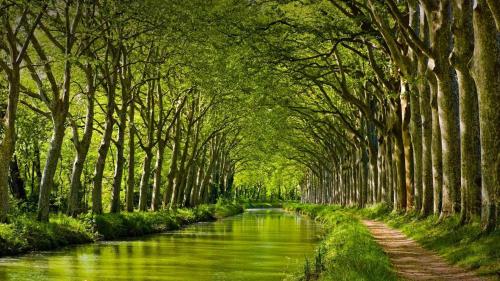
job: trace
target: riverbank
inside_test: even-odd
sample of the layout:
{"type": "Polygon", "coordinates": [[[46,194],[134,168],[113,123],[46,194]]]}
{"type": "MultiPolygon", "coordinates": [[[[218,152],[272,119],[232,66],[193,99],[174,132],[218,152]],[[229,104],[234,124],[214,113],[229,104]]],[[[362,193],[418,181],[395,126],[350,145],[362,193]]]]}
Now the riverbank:
{"type": "Polygon", "coordinates": [[[460,226],[458,216],[452,216],[440,221],[437,216],[421,217],[417,213],[399,214],[394,212],[385,205],[376,205],[361,209],[327,205],[299,204],[285,204],[283,208],[304,214],[323,222],[331,231],[317,251],[315,259],[307,263],[301,280],[328,280],[328,276],[333,277],[337,280],[350,280],[354,279],[373,280],[395,280],[394,272],[387,256],[375,242],[360,219],[369,219],[383,222],[390,226],[401,231],[408,237],[416,241],[423,247],[436,253],[449,263],[474,272],[479,276],[494,280],[500,280],[500,229],[487,234],[483,233],[479,220],[460,226]]]}
{"type": "Polygon", "coordinates": [[[245,209],[258,208],[282,208],[285,202],[279,201],[272,201],[266,202],[260,201],[256,201],[240,200],[238,203],[242,205],[245,209]]]}
{"type": "Polygon", "coordinates": [[[195,208],[185,209],[178,209],[174,211],[144,212],[109,214],[96,215],[85,214],[77,218],[73,218],[60,214],[51,215],[49,223],[37,222],[34,215],[27,214],[12,216],[10,224],[0,224],[0,256],[16,255],[34,251],[51,250],[70,245],[87,243],[91,243],[100,240],[111,240],[121,238],[132,237],[178,229],[189,224],[204,221],[210,221],[234,215],[243,212],[243,207],[239,204],[216,204],[212,205],[201,205],[195,208]]]}
{"type": "Polygon", "coordinates": [[[379,245],[375,242],[367,229],[362,224],[359,219],[350,212],[338,206],[330,206],[306,204],[285,204],[284,208],[310,217],[324,224],[328,232],[324,239],[316,251],[314,258],[305,262],[303,273],[296,279],[304,280],[336,280],[398,280],[396,275],[387,256],[379,245]]]}
{"type": "Polygon", "coordinates": [[[68,247],[48,252],[39,252],[12,258],[0,259],[0,281],[61,280],[150,280],[181,280],[204,281],[222,280],[241,281],[272,281],[281,280],[301,269],[304,261],[304,256],[312,256],[323,233],[322,225],[307,218],[288,213],[281,209],[259,209],[250,210],[238,215],[213,222],[192,224],[183,228],[182,230],[144,236],[134,239],[121,239],[117,241],[108,241],[68,247]]]}

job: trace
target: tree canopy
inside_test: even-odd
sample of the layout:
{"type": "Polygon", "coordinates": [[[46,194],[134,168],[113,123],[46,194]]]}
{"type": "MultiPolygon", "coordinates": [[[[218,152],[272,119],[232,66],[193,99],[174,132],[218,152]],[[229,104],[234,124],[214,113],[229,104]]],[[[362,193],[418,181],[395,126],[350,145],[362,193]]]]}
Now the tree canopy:
{"type": "Polygon", "coordinates": [[[154,211],[213,202],[220,198],[277,199],[361,206],[384,201],[398,211],[417,211],[423,215],[460,213],[463,223],[481,215],[485,231],[498,226],[500,158],[500,96],[500,7],[496,0],[401,0],[297,0],[89,1],[85,0],[49,1],[0,0],[2,28],[0,32],[0,110],[4,122],[0,132],[0,221],[8,221],[9,206],[17,204],[27,211],[36,211],[39,220],[48,221],[50,211],[60,211],[74,216],[86,212],[154,211]]]}

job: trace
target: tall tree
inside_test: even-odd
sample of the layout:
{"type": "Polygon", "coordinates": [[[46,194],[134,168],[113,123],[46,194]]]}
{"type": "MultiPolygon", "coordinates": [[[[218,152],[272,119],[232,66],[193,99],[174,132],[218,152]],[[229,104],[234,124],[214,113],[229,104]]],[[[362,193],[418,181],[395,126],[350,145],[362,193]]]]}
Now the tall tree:
{"type": "Polygon", "coordinates": [[[2,2],[0,6],[2,24],[3,28],[0,34],[0,51],[5,52],[6,56],[0,59],[0,67],[2,74],[7,76],[8,86],[8,93],[6,109],[2,122],[2,138],[0,141],[0,222],[6,222],[8,209],[8,184],[9,164],[15,149],[16,137],[16,117],[20,91],[21,65],[23,62],[29,45],[33,37],[34,32],[38,25],[44,14],[45,7],[44,6],[30,25],[29,11],[31,7],[22,5],[2,2]],[[21,34],[22,29],[26,36],[24,40],[19,38],[21,34]],[[18,21],[16,15],[22,15],[18,21]]]}

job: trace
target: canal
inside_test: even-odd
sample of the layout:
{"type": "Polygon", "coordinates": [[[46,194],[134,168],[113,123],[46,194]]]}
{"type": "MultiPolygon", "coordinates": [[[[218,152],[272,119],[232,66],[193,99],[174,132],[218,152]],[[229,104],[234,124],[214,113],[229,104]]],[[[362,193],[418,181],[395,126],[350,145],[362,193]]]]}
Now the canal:
{"type": "Polygon", "coordinates": [[[307,256],[312,256],[321,236],[321,226],[308,218],[286,212],[280,209],[250,209],[239,215],[217,221],[191,225],[181,230],[141,237],[133,240],[109,241],[73,247],[52,251],[0,259],[0,280],[90,280],[94,281],[109,280],[281,280],[301,270],[307,256]]]}

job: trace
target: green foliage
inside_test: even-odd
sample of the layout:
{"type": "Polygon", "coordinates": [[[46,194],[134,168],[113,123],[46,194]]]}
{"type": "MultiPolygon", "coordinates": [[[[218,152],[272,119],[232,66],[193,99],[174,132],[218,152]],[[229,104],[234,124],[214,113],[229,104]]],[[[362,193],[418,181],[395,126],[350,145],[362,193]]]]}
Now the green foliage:
{"type": "MultiPolygon", "coordinates": [[[[215,205],[213,206],[209,205],[208,209],[209,208],[213,208],[212,213],[213,213],[215,218],[221,218],[233,215],[239,213],[243,212],[244,209],[242,205],[240,204],[229,202],[227,200],[223,199],[219,199],[215,205]]],[[[201,207],[204,208],[203,204],[201,207]]],[[[205,207],[206,209],[206,204],[205,207]]]]}
{"type": "Polygon", "coordinates": [[[304,270],[304,274],[298,280],[397,280],[397,277],[391,266],[389,259],[378,244],[374,241],[369,232],[349,210],[345,210],[337,206],[330,206],[299,204],[288,204],[284,206],[289,210],[298,212],[311,217],[324,224],[329,232],[318,249],[312,265],[307,261],[304,270]]]}

